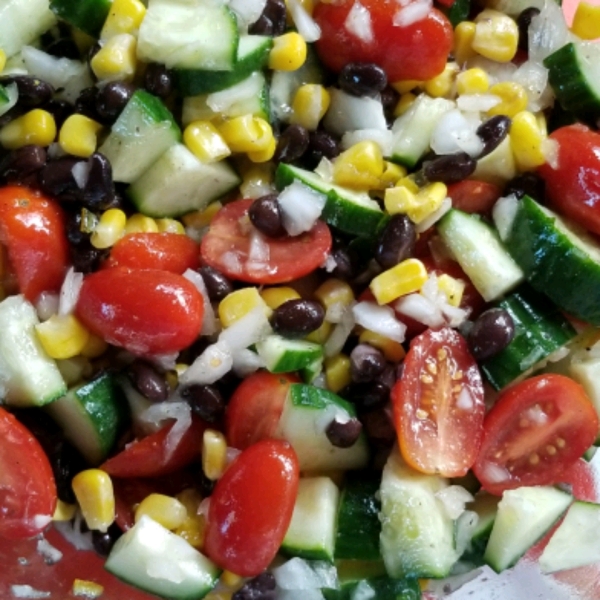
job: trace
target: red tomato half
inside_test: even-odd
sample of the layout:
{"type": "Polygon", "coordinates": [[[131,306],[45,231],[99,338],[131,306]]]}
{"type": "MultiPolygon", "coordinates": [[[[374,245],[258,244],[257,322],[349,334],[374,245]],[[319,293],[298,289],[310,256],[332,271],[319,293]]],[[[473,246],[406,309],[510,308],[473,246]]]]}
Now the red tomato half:
{"type": "Polygon", "coordinates": [[[565,376],[554,374],[545,374],[525,380],[510,387],[501,394],[485,419],[483,443],[473,470],[482,485],[488,492],[499,495],[506,490],[528,485],[552,485],[569,479],[568,472],[583,453],[594,441],[599,429],[598,418],[591,402],[581,386],[565,376]]]}
{"type": "Polygon", "coordinates": [[[178,274],[152,269],[129,269],[122,266],[89,274],[84,280],[76,308],[77,316],[87,328],[110,343],[122,347],[137,355],[158,355],[176,352],[190,345],[199,336],[204,312],[203,301],[200,294],[191,282],[178,274]]]}
{"type": "Polygon", "coordinates": [[[342,0],[331,3],[318,2],[314,10],[314,17],[321,29],[321,37],[316,43],[317,52],[324,64],[335,72],[339,72],[346,64],[354,62],[375,63],[385,71],[390,82],[409,80],[427,80],[442,72],[453,43],[453,31],[450,22],[439,10],[433,8],[425,18],[406,26],[394,25],[395,19],[401,18],[402,5],[396,0],[362,0],[359,4],[352,0],[342,0]],[[356,19],[366,30],[366,34],[358,35],[347,27],[349,13],[358,6],[364,11],[356,19]]]}
{"type": "Polygon", "coordinates": [[[199,249],[197,243],[188,236],[174,233],[134,233],[121,238],[111,249],[110,256],[104,265],[108,267],[122,266],[131,268],[154,269],[159,269],[182,274],[188,269],[197,269],[199,265],[199,249]]]}
{"type": "Polygon", "coordinates": [[[46,455],[38,442],[28,430],[10,413],[0,407],[0,537],[15,539],[30,537],[39,534],[49,523],[56,507],[57,493],[52,468],[46,455]]]}
{"type": "Polygon", "coordinates": [[[301,277],[311,272],[324,262],[331,247],[332,239],[329,229],[325,223],[318,221],[310,231],[297,236],[274,239],[264,238],[268,251],[268,257],[263,261],[252,262],[249,255],[250,251],[249,223],[245,218],[253,200],[245,199],[232,202],[222,207],[212,221],[208,232],[201,242],[201,257],[209,265],[223,272],[230,278],[248,282],[269,284],[287,282],[301,277]]]}
{"type": "Polygon", "coordinates": [[[449,328],[438,330],[428,330],[413,340],[405,359],[402,376],[392,389],[395,422],[402,454],[407,463],[423,473],[438,473],[447,477],[457,477],[465,475],[476,459],[483,431],[482,426],[485,411],[483,386],[478,367],[468,350],[466,342],[458,332],[449,328]]]}
{"type": "Polygon", "coordinates": [[[42,292],[55,292],[60,289],[69,261],[69,253],[65,230],[64,216],[58,204],[36,192],[17,186],[0,187],[0,243],[7,247],[9,259],[16,273],[19,289],[29,301],[35,302],[42,292]]]}
{"type": "Polygon", "coordinates": [[[257,372],[244,379],[233,394],[227,406],[225,421],[225,428],[228,445],[240,449],[244,449],[260,440],[272,437],[283,410],[283,405],[291,384],[300,380],[296,377],[288,374],[274,374],[267,372],[257,372]]]}
{"type": "Polygon", "coordinates": [[[275,556],[282,542],[290,522],[298,490],[299,470],[296,454],[287,442],[279,440],[263,440],[244,450],[233,462],[218,481],[210,498],[204,550],[209,557],[221,567],[244,577],[256,576],[266,569],[275,556]]]}
{"type": "Polygon", "coordinates": [[[546,182],[546,195],[554,208],[583,227],[600,235],[600,134],[580,124],[563,127],[554,131],[549,137],[557,143],[558,149],[556,168],[547,163],[540,167],[538,172],[546,182]]]}

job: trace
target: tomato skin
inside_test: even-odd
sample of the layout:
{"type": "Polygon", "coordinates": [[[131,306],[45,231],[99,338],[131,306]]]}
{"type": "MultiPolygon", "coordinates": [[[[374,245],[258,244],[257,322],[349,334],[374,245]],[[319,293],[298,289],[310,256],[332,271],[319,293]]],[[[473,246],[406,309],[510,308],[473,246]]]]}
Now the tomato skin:
{"type": "Polygon", "coordinates": [[[210,500],[204,547],[206,554],[221,567],[244,577],[254,577],[266,569],[275,556],[282,542],[290,522],[297,494],[299,475],[298,461],[295,452],[287,442],[279,440],[262,440],[242,451],[217,482],[210,500]]]}
{"type": "Polygon", "coordinates": [[[473,469],[483,488],[493,494],[501,495],[505,490],[532,485],[552,485],[569,479],[568,472],[595,440],[599,427],[598,417],[591,402],[581,386],[569,378],[556,374],[543,374],[517,383],[503,391],[486,417],[484,424],[484,435],[480,451],[473,469]]]}
{"type": "Polygon", "coordinates": [[[594,233],[600,235],[600,134],[582,125],[578,124],[560,128],[551,133],[549,138],[558,144],[557,168],[546,163],[537,170],[546,183],[546,195],[553,208],[594,233]]]}
{"type": "Polygon", "coordinates": [[[0,537],[11,539],[19,539],[33,536],[43,531],[52,518],[57,502],[57,491],[51,465],[41,446],[25,426],[20,423],[12,414],[0,407],[0,537]],[[36,524],[36,517],[41,521],[36,524]]]}
{"type": "Polygon", "coordinates": [[[393,387],[391,393],[395,422],[401,452],[407,463],[423,473],[437,473],[447,477],[459,477],[465,475],[477,457],[483,431],[482,426],[485,412],[483,383],[476,363],[469,353],[466,342],[460,334],[451,328],[444,328],[439,330],[428,330],[413,339],[405,359],[402,376],[393,387]]]}
{"type": "Polygon", "coordinates": [[[190,281],[177,274],[154,269],[129,269],[125,267],[116,267],[96,272],[85,277],[76,307],[77,316],[87,328],[110,343],[122,347],[137,355],[160,355],[178,351],[190,345],[198,336],[201,328],[204,311],[203,301],[200,294],[190,281]]]}
{"type": "Polygon", "coordinates": [[[470,180],[465,180],[448,185],[447,195],[451,198],[453,207],[468,213],[489,213],[495,203],[502,195],[502,189],[498,186],[492,183],[482,181],[470,180]]]}
{"type": "Polygon", "coordinates": [[[69,263],[69,253],[66,235],[64,214],[57,203],[39,193],[20,186],[7,186],[0,189],[0,243],[7,247],[9,259],[16,273],[19,289],[29,301],[35,302],[42,292],[57,292],[60,288],[69,263]]]}
{"type": "Polygon", "coordinates": [[[198,244],[186,235],[171,233],[137,233],[124,236],[111,248],[110,255],[104,266],[109,267],[122,266],[131,268],[158,269],[182,274],[188,269],[197,269],[199,265],[199,251],[198,244]]]}
{"type": "Polygon", "coordinates": [[[249,198],[232,202],[222,207],[211,222],[209,231],[201,241],[201,258],[206,264],[219,270],[232,279],[258,284],[270,284],[287,282],[304,276],[316,269],[325,261],[332,244],[331,234],[327,225],[319,220],[310,231],[297,236],[272,239],[264,238],[269,250],[266,267],[254,265],[249,261],[250,242],[248,230],[242,223],[252,202],[249,198]]]}
{"type": "Polygon", "coordinates": [[[450,22],[439,10],[433,8],[425,18],[410,25],[401,27],[394,25],[394,17],[400,9],[400,4],[395,0],[362,0],[361,5],[369,12],[372,31],[372,40],[368,41],[361,39],[346,29],[345,23],[350,11],[355,4],[354,0],[343,0],[333,3],[320,2],[316,4],[313,15],[321,30],[321,37],[316,43],[316,48],[320,58],[327,67],[337,73],[348,63],[357,62],[375,63],[385,71],[390,82],[406,80],[427,80],[442,72],[453,43],[453,31],[450,22]]]}
{"type": "Polygon", "coordinates": [[[258,371],[243,380],[234,392],[227,406],[225,418],[225,431],[228,445],[242,450],[263,439],[272,437],[283,410],[284,402],[291,384],[300,381],[295,375],[287,374],[276,375],[266,371],[258,371]]]}

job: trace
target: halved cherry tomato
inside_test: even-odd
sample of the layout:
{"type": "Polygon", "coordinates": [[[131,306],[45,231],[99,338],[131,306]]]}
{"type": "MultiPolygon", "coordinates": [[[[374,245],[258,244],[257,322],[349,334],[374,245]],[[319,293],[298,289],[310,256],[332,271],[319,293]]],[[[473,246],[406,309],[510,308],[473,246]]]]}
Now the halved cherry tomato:
{"type": "Polygon", "coordinates": [[[0,537],[15,539],[30,537],[39,534],[50,522],[56,506],[57,494],[52,468],[46,455],[38,442],[29,431],[10,413],[0,407],[0,537]]]}
{"type": "Polygon", "coordinates": [[[502,189],[497,185],[488,182],[472,180],[464,180],[459,182],[448,185],[447,196],[451,198],[453,207],[468,213],[489,213],[496,202],[502,194],[502,189]]]}
{"type": "Polygon", "coordinates": [[[199,248],[197,243],[188,236],[174,233],[160,233],[152,232],[130,234],[122,238],[111,248],[110,255],[104,266],[109,267],[121,266],[133,268],[152,269],[159,269],[182,274],[188,269],[197,269],[199,265],[199,248]]]}
{"type": "Polygon", "coordinates": [[[453,29],[447,18],[438,9],[432,9],[426,17],[408,25],[395,24],[400,17],[404,6],[396,0],[362,0],[360,4],[352,0],[340,0],[335,2],[320,2],[316,4],[313,15],[321,30],[321,37],[316,43],[317,52],[324,64],[335,72],[339,72],[346,64],[354,62],[375,63],[385,71],[390,82],[409,80],[427,80],[443,72],[453,41],[453,29]],[[354,20],[348,18],[351,10],[358,12],[354,20]],[[349,21],[356,24],[354,29],[348,25],[349,21]]]}
{"type": "Polygon", "coordinates": [[[470,355],[465,339],[453,329],[445,328],[438,330],[428,330],[414,339],[406,356],[401,379],[394,386],[391,393],[396,428],[402,454],[407,463],[423,473],[437,473],[447,477],[456,477],[465,475],[477,457],[483,431],[482,425],[485,411],[483,385],[476,362],[470,355]]]}
{"type": "Polygon", "coordinates": [[[549,162],[540,167],[538,172],[546,182],[546,196],[555,209],[576,222],[581,226],[600,235],[600,133],[579,124],[559,128],[549,136],[557,145],[556,161],[549,162]]]}
{"type": "Polygon", "coordinates": [[[261,573],[275,557],[290,523],[298,488],[299,470],[296,454],[287,442],[280,440],[263,440],[242,451],[217,482],[210,500],[204,550],[209,557],[221,567],[244,577],[252,577],[261,573]]]}
{"type": "Polygon", "coordinates": [[[260,440],[272,437],[283,410],[283,405],[291,384],[300,380],[295,376],[288,374],[274,374],[264,371],[259,371],[246,378],[235,390],[227,406],[225,418],[225,430],[228,443],[233,448],[244,449],[260,440]]]}
{"type": "Polygon", "coordinates": [[[76,307],[77,316],[87,328],[110,343],[122,347],[137,355],[158,355],[176,352],[188,346],[199,336],[204,312],[202,296],[191,282],[178,274],[154,269],[129,269],[123,266],[96,272],[85,277],[76,307]]]}
{"type": "Polygon", "coordinates": [[[55,292],[59,290],[69,263],[69,254],[63,213],[57,203],[36,192],[20,186],[7,186],[0,189],[0,243],[6,246],[9,259],[16,273],[19,289],[29,301],[34,303],[42,292],[55,292]]]}
{"type": "Polygon", "coordinates": [[[311,272],[324,262],[331,247],[332,239],[328,226],[319,220],[310,231],[293,237],[275,238],[264,238],[267,250],[265,258],[251,260],[250,254],[251,245],[249,230],[250,224],[245,218],[253,200],[245,199],[232,202],[222,207],[212,221],[208,232],[201,242],[201,257],[208,265],[220,270],[230,278],[248,282],[269,284],[287,282],[301,277],[311,272]]]}
{"type": "Polygon", "coordinates": [[[567,377],[556,374],[544,374],[520,382],[503,391],[485,419],[483,442],[473,470],[483,487],[490,493],[499,495],[506,490],[529,485],[552,485],[569,479],[568,471],[594,441],[599,429],[598,417],[590,400],[581,386],[567,377]]]}
{"type": "Polygon", "coordinates": [[[169,448],[169,440],[168,435],[175,423],[169,424],[158,431],[130,444],[118,454],[110,458],[99,467],[114,477],[130,478],[135,477],[157,477],[171,473],[189,464],[199,457],[203,433],[207,426],[203,421],[193,416],[191,425],[185,432],[173,448],[169,448]]]}

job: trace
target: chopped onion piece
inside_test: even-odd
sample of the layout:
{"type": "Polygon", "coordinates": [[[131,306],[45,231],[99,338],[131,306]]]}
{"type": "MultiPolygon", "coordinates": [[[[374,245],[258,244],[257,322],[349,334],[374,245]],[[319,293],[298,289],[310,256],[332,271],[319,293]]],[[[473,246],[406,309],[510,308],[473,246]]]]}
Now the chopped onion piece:
{"type": "Polygon", "coordinates": [[[83,282],[84,277],[83,273],[76,272],[73,267],[70,267],[67,272],[60,291],[58,314],[63,315],[71,314],[74,310],[77,303],[83,282]]]}
{"type": "Polygon", "coordinates": [[[196,271],[188,268],[182,275],[193,284],[202,296],[204,309],[203,321],[201,331],[201,335],[207,335],[209,336],[215,334],[219,328],[219,323],[217,319],[209,297],[207,289],[204,281],[202,275],[196,271]]]}
{"type": "Polygon", "coordinates": [[[314,561],[309,563],[303,559],[295,557],[289,560],[272,571],[278,587],[282,590],[319,590],[322,588],[337,589],[339,585],[335,566],[322,561],[314,561]]]}
{"type": "Polygon", "coordinates": [[[401,27],[407,27],[427,17],[431,11],[433,4],[432,0],[417,0],[406,5],[394,14],[393,25],[401,27]]]}
{"type": "Polygon", "coordinates": [[[394,303],[394,308],[397,312],[413,319],[430,327],[441,327],[446,323],[438,306],[433,302],[424,296],[418,293],[414,293],[403,296],[394,303]]]}
{"type": "Polygon", "coordinates": [[[61,560],[63,556],[62,552],[50,544],[46,539],[42,537],[41,539],[38,539],[36,549],[38,553],[43,557],[44,561],[47,565],[51,565],[55,564],[61,560]]]}
{"type": "Polygon", "coordinates": [[[263,272],[268,275],[274,268],[269,264],[270,254],[270,248],[261,232],[253,227],[250,232],[249,239],[249,247],[248,258],[246,264],[246,268],[254,272],[263,272]]]}
{"type": "Polygon", "coordinates": [[[370,11],[358,1],[356,1],[349,12],[344,23],[344,28],[350,33],[354,35],[364,42],[371,43],[374,39],[374,35],[372,25],[370,11]]]}
{"type": "Polygon", "coordinates": [[[490,462],[486,462],[483,467],[483,474],[485,477],[485,479],[491,483],[501,483],[510,479],[510,473],[505,469],[499,465],[490,462]]]}
{"type": "Polygon", "coordinates": [[[264,360],[255,352],[249,349],[245,348],[233,352],[233,372],[239,377],[245,377],[265,366],[264,360]]]}
{"type": "Polygon", "coordinates": [[[422,233],[428,229],[440,219],[443,218],[441,217],[452,208],[452,202],[450,198],[446,197],[438,209],[432,213],[425,219],[419,223],[415,227],[417,233],[422,233]]]}
{"type": "Polygon", "coordinates": [[[299,34],[303,37],[306,42],[311,43],[320,39],[321,35],[321,30],[319,26],[298,0],[287,0],[287,6],[293,21],[299,34]]]}
{"type": "Polygon", "coordinates": [[[180,384],[186,385],[191,384],[210,384],[214,383],[223,377],[231,368],[233,364],[232,352],[228,343],[223,340],[219,340],[218,342],[207,347],[183,373],[179,379],[180,384]]]}
{"type": "Polygon", "coordinates": [[[347,149],[356,144],[363,141],[373,141],[379,145],[383,154],[387,156],[392,153],[393,138],[394,138],[392,130],[375,128],[373,129],[363,129],[347,132],[342,136],[341,145],[342,149],[347,149]]]}
{"type": "Polygon", "coordinates": [[[435,127],[431,137],[431,147],[436,153],[441,155],[452,154],[461,151],[465,152],[474,157],[478,156],[483,149],[483,142],[475,132],[481,123],[477,115],[462,112],[457,109],[452,109],[446,113],[440,118],[435,127]]]}
{"type": "Polygon", "coordinates": [[[541,64],[545,58],[575,38],[570,32],[561,5],[551,0],[546,0],[540,14],[534,16],[528,28],[528,59],[541,64]]]}
{"type": "Polygon", "coordinates": [[[314,172],[322,178],[326,182],[333,182],[333,164],[327,157],[323,157],[320,161],[316,168],[314,172]]]}
{"type": "Polygon", "coordinates": [[[175,423],[168,433],[165,442],[165,452],[167,460],[170,457],[177,447],[183,436],[190,426],[192,422],[190,405],[186,402],[182,401],[167,401],[151,405],[140,417],[140,421],[145,421],[152,425],[168,420],[175,419],[175,423]]]}
{"type": "Polygon", "coordinates": [[[91,163],[88,161],[80,161],[73,166],[71,170],[73,177],[78,187],[82,190],[86,186],[91,168],[91,163]]]}
{"type": "Polygon", "coordinates": [[[351,307],[346,307],[343,311],[339,321],[325,343],[323,348],[325,357],[329,358],[340,353],[349,336],[354,328],[355,322],[354,316],[351,307]]]}
{"type": "Polygon", "coordinates": [[[39,319],[45,321],[57,313],[59,309],[59,297],[57,294],[48,292],[42,292],[36,302],[35,308],[39,319]]]}
{"type": "Polygon", "coordinates": [[[11,594],[16,598],[26,598],[31,599],[48,598],[51,596],[51,592],[43,591],[38,590],[29,585],[11,585],[11,594]]]}
{"type": "Polygon", "coordinates": [[[223,330],[219,336],[219,343],[224,343],[231,353],[247,348],[263,339],[273,332],[263,306],[258,306],[236,321],[231,325],[223,330]]]}
{"type": "Polygon", "coordinates": [[[295,180],[295,182],[283,189],[279,195],[278,200],[282,215],[283,225],[289,235],[295,236],[312,229],[321,214],[327,199],[326,195],[311,188],[295,180]]]}
{"type": "Polygon", "coordinates": [[[75,549],[85,551],[94,550],[94,546],[92,540],[92,532],[88,530],[82,533],[81,528],[83,520],[81,514],[78,510],[73,521],[56,521],[53,525],[61,534],[75,549]]]}
{"type": "Polygon", "coordinates": [[[477,93],[473,94],[464,94],[458,97],[456,101],[457,107],[462,111],[473,111],[486,112],[501,102],[501,98],[494,94],[486,94],[477,93]]]}
{"type": "Polygon", "coordinates": [[[236,13],[239,27],[245,28],[257,21],[261,15],[267,3],[267,0],[229,0],[228,5],[230,9],[236,13]]]}
{"type": "Polygon", "coordinates": [[[405,340],[406,325],[398,321],[395,316],[393,309],[387,306],[380,306],[374,302],[364,301],[355,304],[352,310],[356,323],[373,332],[378,333],[397,342],[401,343],[405,340]]]}
{"type": "Polygon", "coordinates": [[[441,502],[447,515],[451,519],[456,520],[463,512],[465,508],[465,504],[474,500],[473,495],[468,492],[465,488],[459,485],[451,485],[437,492],[435,495],[437,499],[441,502]]]}

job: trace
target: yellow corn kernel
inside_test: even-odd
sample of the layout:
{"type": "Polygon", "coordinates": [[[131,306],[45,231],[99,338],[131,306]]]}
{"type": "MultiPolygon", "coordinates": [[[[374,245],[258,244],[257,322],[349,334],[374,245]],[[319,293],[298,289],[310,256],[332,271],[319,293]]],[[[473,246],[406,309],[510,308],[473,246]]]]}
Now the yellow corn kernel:
{"type": "Polygon", "coordinates": [[[139,28],[146,12],[146,7],[138,0],[113,0],[107,17],[100,34],[100,39],[106,40],[120,34],[134,34],[139,28]]]}
{"type": "Polygon", "coordinates": [[[102,128],[101,124],[81,114],[73,114],[66,119],[59,132],[58,142],[63,151],[72,155],[85,158],[90,156],[95,152],[97,145],[97,134],[102,128]]]}
{"type": "Polygon", "coordinates": [[[230,155],[231,151],[216,127],[209,121],[194,121],[187,126],[184,131],[183,136],[184,143],[193,154],[200,160],[205,163],[217,162],[230,155]]]}
{"type": "Polygon", "coordinates": [[[257,198],[274,192],[275,188],[273,182],[273,175],[274,173],[273,164],[268,162],[256,164],[249,162],[241,167],[239,171],[243,181],[240,185],[240,192],[242,197],[251,198],[257,198]]]}
{"type": "Polygon", "coordinates": [[[334,326],[328,321],[324,320],[318,329],[314,330],[304,337],[308,341],[320,344],[323,344],[329,337],[334,326]]]}
{"type": "Polygon", "coordinates": [[[270,314],[271,311],[261,296],[256,287],[248,287],[237,290],[230,293],[222,299],[218,306],[218,314],[223,327],[228,327],[257,307],[261,307],[265,310],[265,314],[270,314]]]}
{"type": "Polygon", "coordinates": [[[351,287],[346,282],[331,277],[321,284],[314,292],[314,297],[321,302],[327,311],[333,307],[347,307],[351,305],[354,300],[354,294],[351,287]]]}
{"type": "Polygon", "coordinates": [[[502,115],[513,117],[518,113],[526,109],[528,102],[528,97],[525,88],[516,82],[503,82],[492,85],[489,89],[489,93],[500,97],[501,101],[487,111],[489,116],[502,115]]]}
{"type": "Polygon", "coordinates": [[[107,209],[101,216],[90,238],[90,242],[95,248],[102,249],[111,247],[124,235],[127,219],[126,215],[121,209],[107,209]]]}
{"type": "Polygon", "coordinates": [[[392,188],[385,189],[384,202],[385,208],[387,212],[393,215],[399,213],[406,214],[410,211],[414,210],[417,206],[418,201],[417,197],[418,191],[416,193],[407,186],[400,184],[392,188]]]}
{"type": "Polygon", "coordinates": [[[142,516],[148,516],[160,524],[167,529],[173,530],[181,526],[188,516],[186,508],[178,499],[165,495],[157,493],[152,493],[144,498],[139,504],[135,511],[135,521],[138,522],[142,516]]]}
{"type": "Polygon", "coordinates": [[[287,301],[301,299],[300,294],[294,289],[288,286],[280,286],[278,287],[272,287],[264,288],[260,293],[260,295],[267,305],[270,308],[274,310],[287,301]]]}
{"type": "Polygon", "coordinates": [[[403,80],[405,81],[400,81],[392,83],[391,86],[394,89],[401,95],[403,95],[413,91],[424,82],[417,80],[403,80]]]}
{"type": "Polygon", "coordinates": [[[414,223],[419,224],[440,208],[447,195],[447,189],[446,185],[440,182],[434,182],[422,188],[417,196],[418,200],[417,206],[408,212],[408,216],[414,223]]]}
{"type": "Polygon", "coordinates": [[[380,146],[372,141],[366,140],[355,144],[336,157],[333,162],[333,180],[336,184],[353,189],[365,191],[379,187],[384,170],[384,160],[380,146]]]}
{"type": "Polygon", "coordinates": [[[0,48],[0,74],[4,69],[6,65],[7,59],[7,58],[6,54],[4,50],[0,48]]]}
{"type": "Polygon", "coordinates": [[[88,342],[89,336],[89,332],[79,321],[73,314],[67,315],[54,315],[47,320],[35,326],[37,336],[46,353],[52,358],[57,359],[65,359],[73,357],[79,354],[88,342]]]}
{"type": "Polygon", "coordinates": [[[545,114],[543,112],[539,112],[535,114],[536,118],[536,121],[541,134],[544,138],[548,136],[547,122],[545,114]]]}
{"type": "Polygon", "coordinates": [[[210,480],[217,480],[223,473],[227,464],[227,444],[224,435],[216,430],[208,429],[204,431],[202,443],[202,466],[205,476],[210,480]]]}
{"type": "Polygon", "coordinates": [[[380,179],[380,185],[378,189],[384,189],[396,185],[400,179],[404,178],[407,173],[406,169],[402,166],[388,161],[384,161],[384,169],[380,179]]]}
{"type": "Polygon", "coordinates": [[[456,62],[460,65],[462,65],[477,54],[472,47],[475,36],[476,28],[476,24],[471,21],[461,21],[456,27],[454,31],[454,47],[453,51],[456,62]]]}
{"type": "Polygon", "coordinates": [[[77,508],[77,504],[70,504],[66,503],[59,499],[58,499],[54,513],[52,519],[54,521],[69,521],[74,518],[77,508]]]}
{"type": "Polygon", "coordinates": [[[407,175],[409,176],[404,177],[397,182],[397,187],[404,187],[416,195],[419,191],[419,187],[412,175],[407,175]]]}
{"type": "Polygon", "coordinates": [[[168,218],[160,218],[155,220],[158,232],[163,233],[174,233],[178,234],[185,235],[185,229],[182,223],[176,219],[168,218]]]}
{"type": "Polygon", "coordinates": [[[490,82],[487,74],[482,68],[471,68],[458,74],[456,79],[457,91],[458,95],[484,93],[488,91],[490,82]]]}
{"type": "Polygon", "coordinates": [[[574,15],[571,30],[577,36],[585,40],[592,40],[600,37],[600,5],[593,5],[583,0],[578,5],[574,15]]]}
{"type": "Polygon", "coordinates": [[[328,389],[336,393],[351,383],[351,371],[350,360],[348,356],[344,354],[339,354],[329,358],[324,361],[324,373],[328,389]]]}
{"type": "Polygon", "coordinates": [[[302,36],[295,32],[289,32],[274,38],[273,42],[273,46],[270,52],[268,65],[270,69],[282,71],[294,71],[298,69],[305,63],[307,55],[307,46],[306,42],[302,36]]]}
{"type": "Polygon", "coordinates": [[[46,146],[50,145],[55,139],[57,130],[54,118],[49,112],[39,109],[34,109],[19,117],[10,122],[0,129],[0,144],[10,150],[16,149],[31,144],[46,146]]]}
{"type": "Polygon", "coordinates": [[[266,147],[260,150],[253,151],[246,153],[249,160],[255,163],[265,163],[271,160],[276,152],[277,142],[274,136],[272,134],[266,147]]]}
{"type": "Polygon", "coordinates": [[[455,80],[459,70],[459,68],[456,62],[448,62],[442,72],[433,78],[424,83],[424,89],[426,93],[435,98],[440,97],[449,98],[453,98],[454,86],[455,80]]]}
{"type": "Polygon", "coordinates": [[[233,588],[240,587],[242,583],[242,577],[228,570],[224,570],[220,577],[220,583],[227,587],[233,588]]]}
{"type": "Polygon", "coordinates": [[[98,598],[104,593],[104,588],[102,585],[95,582],[76,578],[73,582],[72,593],[75,596],[82,596],[89,599],[98,598]]]}
{"type": "Polygon", "coordinates": [[[270,125],[263,118],[255,117],[251,114],[247,114],[227,120],[220,124],[218,128],[220,134],[231,151],[241,153],[255,152],[267,149],[274,138],[270,125]]]}
{"type": "Polygon", "coordinates": [[[545,163],[545,157],[543,143],[545,138],[540,130],[537,120],[534,114],[528,111],[523,111],[513,117],[510,129],[510,139],[511,147],[518,169],[524,171],[533,169],[545,163]]]}
{"type": "Polygon", "coordinates": [[[179,527],[174,530],[174,533],[186,540],[189,544],[196,548],[201,548],[204,543],[206,525],[206,521],[204,515],[189,515],[179,527]]]}
{"type": "Polygon", "coordinates": [[[191,227],[197,229],[201,229],[208,226],[216,214],[222,207],[222,203],[220,201],[216,201],[209,204],[205,209],[186,214],[182,218],[183,224],[187,227],[191,227]]]}
{"type": "Polygon", "coordinates": [[[399,343],[378,333],[367,330],[363,330],[359,336],[359,342],[368,344],[380,350],[388,361],[393,362],[400,362],[405,356],[406,352],[403,346],[399,343]]]}
{"type": "Polygon", "coordinates": [[[127,219],[124,232],[124,235],[127,235],[137,233],[154,233],[158,232],[158,225],[154,219],[141,213],[135,213],[127,219]]]}
{"type": "Polygon", "coordinates": [[[115,519],[115,500],[112,482],[108,474],[100,469],[88,469],[77,474],[72,481],[72,488],[82,512],[85,521],[89,529],[105,532],[115,519]]]}
{"type": "Polygon", "coordinates": [[[381,273],[372,280],[369,287],[378,303],[382,305],[390,302],[404,295],[417,292],[427,280],[428,276],[427,271],[423,263],[417,259],[411,258],[403,261],[397,265],[381,273]]]}
{"type": "Polygon", "coordinates": [[[108,345],[104,339],[90,332],[87,343],[85,345],[82,349],[80,353],[83,357],[92,359],[97,358],[103,354],[108,349],[108,345]]]}
{"type": "Polygon", "coordinates": [[[394,108],[393,115],[394,117],[398,117],[407,112],[410,107],[413,103],[417,97],[414,93],[410,92],[401,95],[399,99],[394,108]]]}
{"type": "Polygon", "coordinates": [[[518,46],[519,31],[515,20],[503,13],[492,9],[485,9],[475,17],[475,34],[472,43],[472,47],[477,53],[486,58],[502,63],[511,61],[517,52],[518,46]]]}
{"type": "Polygon", "coordinates": [[[290,119],[291,124],[297,124],[310,131],[315,131],[330,105],[330,95],[324,86],[317,84],[306,84],[299,87],[292,101],[292,112],[290,119]]]}
{"type": "Polygon", "coordinates": [[[98,79],[102,81],[130,81],[134,78],[137,65],[136,50],[137,42],[135,37],[131,34],[123,33],[110,38],[94,56],[90,63],[91,68],[98,79]]]}
{"type": "Polygon", "coordinates": [[[199,506],[203,499],[203,498],[199,491],[193,488],[186,488],[176,495],[177,500],[184,506],[187,512],[188,516],[192,516],[197,514],[199,506]]]}
{"type": "Polygon", "coordinates": [[[445,295],[449,304],[456,307],[460,306],[465,288],[465,283],[463,280],[452,277],[446,274],[443,274],[437,277],[438,287],[445,295]]]}

